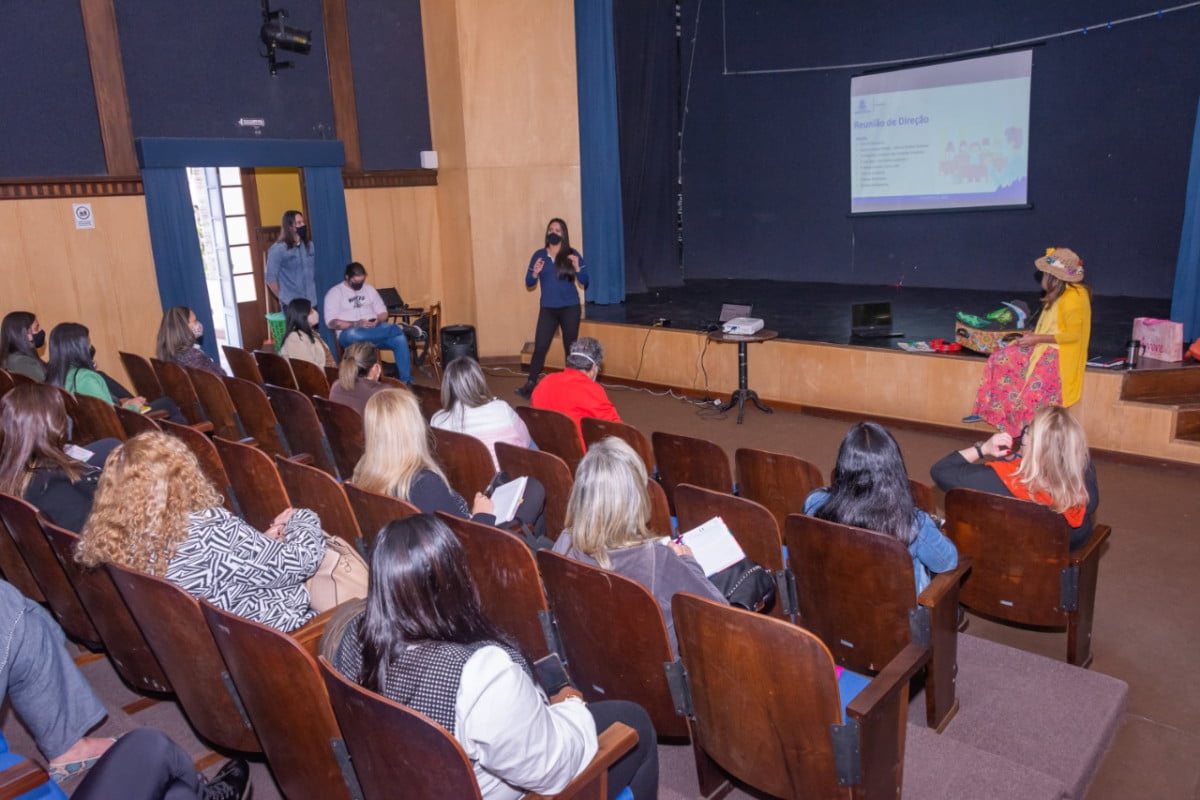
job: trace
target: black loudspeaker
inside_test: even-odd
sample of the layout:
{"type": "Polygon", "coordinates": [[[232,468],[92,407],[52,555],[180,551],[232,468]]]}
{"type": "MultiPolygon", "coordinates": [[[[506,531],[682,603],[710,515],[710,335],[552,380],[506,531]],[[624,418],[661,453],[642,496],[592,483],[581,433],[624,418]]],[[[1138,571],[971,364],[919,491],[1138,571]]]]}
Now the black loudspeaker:
{"type": "Polygon", "coordinates": [[[466,356],[478,361],[478,354],[475,327],[470,325],[453,325],[440,328],[441,350],[441,364],[443,369],[456,358],[466,356]]]}

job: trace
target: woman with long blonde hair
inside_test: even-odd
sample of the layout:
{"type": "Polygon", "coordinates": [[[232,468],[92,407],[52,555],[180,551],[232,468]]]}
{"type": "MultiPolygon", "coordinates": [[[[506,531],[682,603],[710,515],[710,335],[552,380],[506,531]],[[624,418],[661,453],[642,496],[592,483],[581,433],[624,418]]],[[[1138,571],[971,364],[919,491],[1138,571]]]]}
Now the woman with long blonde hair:
{"type": "Polygon", "coordinates": [[[1094,514],[1099,502],[1098,486],[1083,427],[1066,409],[1060,406],[1046,406],[1037,411],[1026,430],[1017,437],[1001,432],[968,448],[950,454],[932,466],[931,475],[942,490],[962,487],[1029,500],[1042,504],[1063,515],[1071,528],[1070,547],[1075,548],[1085,543],[1091,535],[1094,514]]]}
{"type": "Polygon", "coordinates": [[[687,546],[672,540],[664,547],[647,527],[651,509],[647,488],[647,472],[643,461],[627,443],[615,437],[608,437],[590,447],[578,466],[566,513],[566,529],[555,543],[554,552],[619,573],[642,584],[654,595],[661,608],[673,649],[676,643],[670,599],[678,592],[689,592],[723,603],[728,602],[719,590],[711,583],[687,546]]]}
{"type": "Polygon", "coordinates": [[[153,431],[128,440],[110,454],[76,553],[77,561],[91,568],[107,562],[169,579],[194,596],[206,598],[222,609],[287,632],[300,626],[313,616],[304,582],[318,569],[326,548],[318,516],[308,509],[285,509],[263,533],[223,508],[220,494],[206,479],[195,456],[179,438],[153,431]]]}

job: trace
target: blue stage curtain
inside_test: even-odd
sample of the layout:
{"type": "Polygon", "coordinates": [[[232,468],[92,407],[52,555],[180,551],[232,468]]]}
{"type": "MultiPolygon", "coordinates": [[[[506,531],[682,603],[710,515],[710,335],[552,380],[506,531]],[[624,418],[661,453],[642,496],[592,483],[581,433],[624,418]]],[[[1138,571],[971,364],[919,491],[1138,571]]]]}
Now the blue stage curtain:
{"type": "MultiPolygon", "coordinates": [[[[323,308],[324,294],[330,288],[344,279],[345,267],[352,261],[349,239],[349,231],[342,176],[340,167],[309,167],[304,170],[305,185],[310,223],[314,237],[316,282],[322,322],[326,322],[323,308]]],[[[336,353],[334,334],[322,323],[321,332],[332,350],[336,353]]]]}
{"type": "Polygon", "coordinates": [[[1200,110],[1198,110],[1194,132],[1189,174],[1186,193],[1184,217],[1172,300],[1171,319],[1183,323],[1186,338],[1190,341],[1200,337],[1200,110]]]}
{"type": "MultiPolygon", "coordinates": [[[[179,305],[188,306],[209,331],[213,330],[212,314],[206,286],[204,269],[186,172],[182,167],[143,168],[142,174],[149,229],[162,310],[179,305]]],[[[206,335],[201,342],[202,348],[214,360],[218,359],[216,337],[206,335]]]]}
{"type": "Polygon", "coordinates": [[[586,258],[591,281],[587,294],[587,300],[603,304],[619,303],[625,300],[624,243],[613,30],[613,0],[575,0],[575,13],[583,223],[586,236],[586,258]]]}

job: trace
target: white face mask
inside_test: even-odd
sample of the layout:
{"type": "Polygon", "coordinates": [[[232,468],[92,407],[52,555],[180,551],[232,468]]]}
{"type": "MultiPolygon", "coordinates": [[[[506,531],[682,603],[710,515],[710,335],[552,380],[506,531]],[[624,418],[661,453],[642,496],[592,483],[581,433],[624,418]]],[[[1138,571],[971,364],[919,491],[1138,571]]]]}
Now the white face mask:
{"type": "Polygon", "coordinates": [[[204,327],[202,323],[198,322],[190,326],[191,332],[196,339],[198,339],[203,335],[204,331],[204,327]]]}

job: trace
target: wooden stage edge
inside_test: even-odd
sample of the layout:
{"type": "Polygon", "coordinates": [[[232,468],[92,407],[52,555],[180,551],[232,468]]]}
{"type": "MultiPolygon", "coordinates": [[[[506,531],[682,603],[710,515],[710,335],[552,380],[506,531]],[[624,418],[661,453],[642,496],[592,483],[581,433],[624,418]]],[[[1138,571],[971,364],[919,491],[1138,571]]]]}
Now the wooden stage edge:
{"type": "MultiPolygon", "coordinates": [[[[982,358],[779,339],[748,346],[748,384],[766,402],[810,414],[849,419],[873,419],[891,425],[928,430],[973,441],[986,433],[985,426],[964,424],[959,420],[970,411],[984,366],[982,358]]],[[[705,332],[583,320],[580,335],[596,337],[606,348],[602,381],[659,389],[670,388],[691,397],[726,396],[737,386],[737,346],[708,342],[705,332]]],[[[1150,466],[1200,466],[1200,443],[1175,439],[1175,408],[1120,399],[1124,371],[1088,368],[1082,398],[1071,410],[1083,425],[1096,455],[1127,463],[1150,466]]],[[[546,366],[562,368],[562,347],[556,342],[551,348],[546,366]]],[[[503,359],[512,364],[519,360],[516,356],[503,359]]]]}

